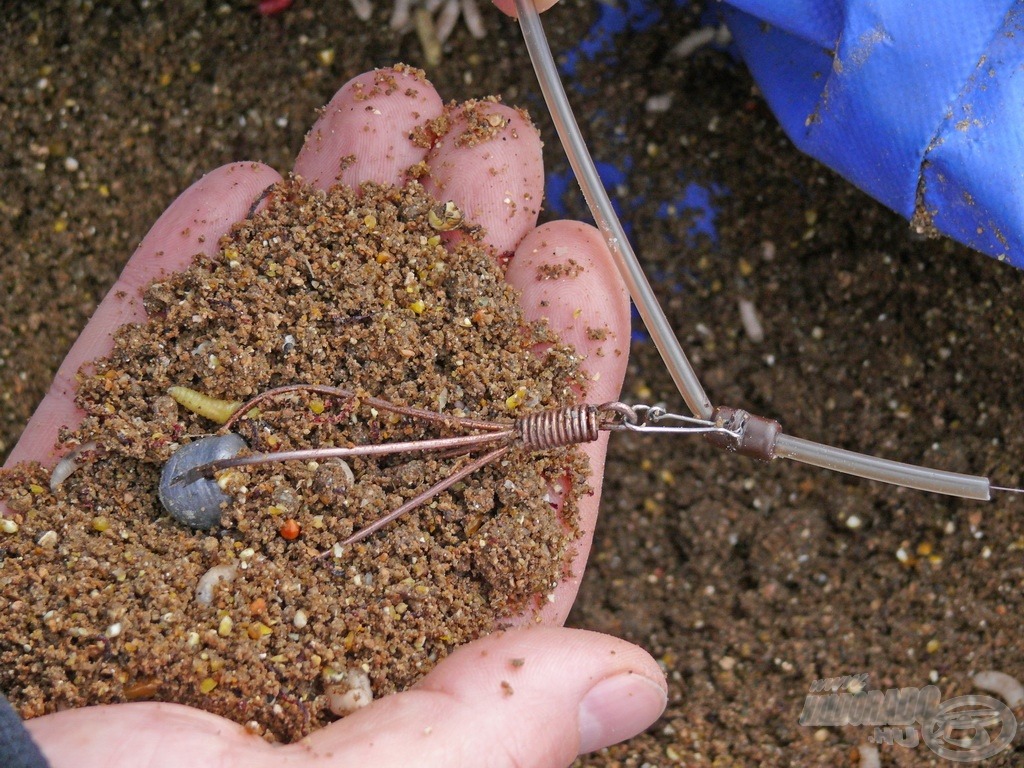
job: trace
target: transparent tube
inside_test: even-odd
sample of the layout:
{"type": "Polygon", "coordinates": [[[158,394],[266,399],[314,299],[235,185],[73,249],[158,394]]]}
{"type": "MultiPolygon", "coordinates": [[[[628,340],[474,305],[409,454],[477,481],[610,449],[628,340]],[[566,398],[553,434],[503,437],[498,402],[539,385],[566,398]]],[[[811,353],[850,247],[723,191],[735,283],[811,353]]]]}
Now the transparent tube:
{"type": "Polygon", "coordinates": [[[930,492],[978,500],[989,500],[991,487],[988,478],[927,468],[866,455],[783,434],[776,441],[775,456],[791,459],[816,466],[864,478],[930,492]]]}
{"type": "MultiPolygon", "coordinates": [[[[532,0],[515,0],[520,27],[543,94],[558,134],[591,212],[605,238],[620,274],[664,362],[685,402],[695,416],[706,420],[712,416],[714,409],[666,318],[616,215],[582,137],[563,88],[537,11],[532,0]]],[[[925,468],[870,456],[782,434],[775,445],[775,455],[820,467],[869,479],[921,490],[979,500],[989,500],[991,487],[988,478],[925,468]]]]}
{"type": "Polygon", "coordinates": [[[515,0],[521,30],[543,94],[561,142],[592,214],[607,243],[622,278],[650,335],[685,402],[695,416],[706,419],[712,415],[712,405],[673,331],[619,222],[582,137],[558,75],[538,13],[531,0],[515,0]]]}

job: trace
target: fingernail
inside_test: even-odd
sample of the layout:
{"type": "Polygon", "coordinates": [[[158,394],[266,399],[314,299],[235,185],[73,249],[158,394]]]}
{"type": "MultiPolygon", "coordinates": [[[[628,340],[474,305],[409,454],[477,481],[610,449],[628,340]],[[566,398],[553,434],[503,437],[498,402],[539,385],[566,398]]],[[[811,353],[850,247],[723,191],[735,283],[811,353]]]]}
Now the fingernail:
{"type": "Polygon", "coordinates": [[[580,741],[579,748],[580,754],[593,751],[620,742],[637,734],[652,724],[663,712],[667,703],[667,695],[659,684],[641,675],[632,673],[622,673],[598,682],[584,697],[580,703],[578,717],[580,741]]]}

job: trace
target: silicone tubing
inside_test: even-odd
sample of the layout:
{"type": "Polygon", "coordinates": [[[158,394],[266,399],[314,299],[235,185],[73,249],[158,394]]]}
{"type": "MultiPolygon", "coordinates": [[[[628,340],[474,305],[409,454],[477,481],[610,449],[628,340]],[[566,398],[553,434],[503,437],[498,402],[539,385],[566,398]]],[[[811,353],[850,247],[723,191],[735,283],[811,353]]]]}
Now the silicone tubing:
{"type": "MultiPolygon", "coordinates": [[[[519,23],[540,87],[560,140],[591,212],[605,238],[615,262],[643,321],[684,401],[697,418],[712,418],[714,409],[671,327],[621,226],[594,165],[563,88],[539,15],[532,0],[515,0],[519,23]]],[[[780,433],[775,444],[775,455],[804,463],[869,479],[920,490],[978,500],[990,500],[990,485],[988,478],[925,468],[857,453],[780,433]]]]}
{"type": "Polygon", "coordinates": [[[713,407],[665,315],[627,238],[608,197],[583,139],[562,85],[538,13],[531,0],[515,0],[520,27],[546,103],[557,132],[590,210],[605,239],[620,274],[647,329],[684,401],[695,416],[706,419],[712,415],[713,407]]]}
{"type": "Polygon", "coordinates": [[[991,484],[988,478],[927,468],[866,455],[783,434],[778,437],[775,447],[776,456],[864,478],[919,490],[977,500],[990,501],[991,484]]]}

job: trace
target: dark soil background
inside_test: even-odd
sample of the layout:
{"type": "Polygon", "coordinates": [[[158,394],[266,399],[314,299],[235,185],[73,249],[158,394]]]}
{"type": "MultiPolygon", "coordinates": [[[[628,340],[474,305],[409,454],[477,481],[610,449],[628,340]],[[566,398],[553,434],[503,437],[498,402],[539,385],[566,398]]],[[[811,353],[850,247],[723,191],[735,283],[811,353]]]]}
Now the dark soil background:
{"type": "MultiPolygon", "coordinates": [[[[670,48],[699,24],[702,9],[666,1],[646,6],[662,13],[658,23],[624,33],[609,56],[579,63],[572,94],[595,155],[607,162],[633,160],[615,191],[668,314],[713,400],[780,419],[791,434],[1014,484],[1023,482],[1024,415],[1019,407],[1024,371],[1024,274],[947,241],[921,241],[903,221],[791,147],[745,72],[726,52],[706,49],[684,60],[668,58],[670,48]],[[687,181],[717,188],[717,236],[687,242],[694,215],[658,216],[687,181]],[[755,344],[742,329],[738,300],[751,300],[763,320],[765,339],[755,344]],[[646,112],[647,98],[672,93],[668,112],[646,112]]],[[[635,640],[660,659],[670,681],[670,709],[647,734],[579,762],[588,766],[737,765],[853,765],[870,728],[806,728],[797,719],[813,679],[867,672],[870,687],[938,685],[946,698],[972,692],[971,674],[989,668],[1024,675],[1019,623],[1024,562],[1024,501],[1007,495],[988,505],[904,491],[789,464],[764,465],[714,451],[696,440],[622,436],[613,441],[597,543],[573,623],[635,640]]],[[[391,32],[385,3],[363,24],[345,2],[297,3],[278,16],[262,17],[252,4],[183,2],[164,5],[145,0],[113,10],[83,3],[6,4],[0,14],[0,240],[0,456],[9,451],[65,352],[133,249],[166,204],[204,171],[231,160],[259,159],[286,170],[319,108],[351,75],[398,61],[425,65],[416,37],[391,32]]],[[[445,97],[460,99],[494,92],[530,110],[546,135],[549,169],[564,172],[565,162],[544,111],[516,26],[484,7],[488,38],[477,42],[460,26],[429,76],[445,97]]],[[[681,406],[652,345],[638,332],[624,399],[681,406]]],[[[545,16],[553,50],[567,51],[592,29],[599,6],[576,0],[545,16]]],[[[882,747],[882,765],[926,765],[940,760],[924,747],[882,747]]],[[[985,766],[1020,764],[1021,747],[985,762],[985,766]]],[[[568,200],[570,214],[585,216],[578,200],[568,200]]]]}

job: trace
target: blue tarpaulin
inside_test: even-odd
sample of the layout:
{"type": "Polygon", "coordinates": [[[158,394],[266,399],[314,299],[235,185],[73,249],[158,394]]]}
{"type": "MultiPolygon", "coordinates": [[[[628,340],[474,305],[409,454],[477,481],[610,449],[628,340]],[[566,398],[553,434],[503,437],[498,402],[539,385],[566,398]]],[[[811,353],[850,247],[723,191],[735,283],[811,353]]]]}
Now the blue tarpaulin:
{"type": "Polygon", "coordinates": [[[784,129],[799,148],[828,165],[869,194],[923,228],[932,228],[986,253],[1024,268],[1024,0],[725,0],[722,13],[743,58],[784,129]]]}

